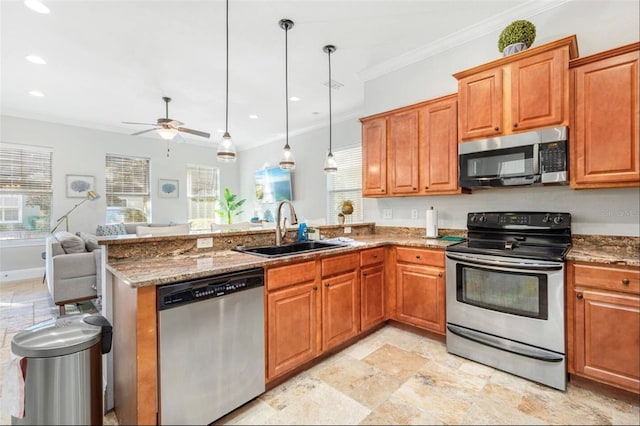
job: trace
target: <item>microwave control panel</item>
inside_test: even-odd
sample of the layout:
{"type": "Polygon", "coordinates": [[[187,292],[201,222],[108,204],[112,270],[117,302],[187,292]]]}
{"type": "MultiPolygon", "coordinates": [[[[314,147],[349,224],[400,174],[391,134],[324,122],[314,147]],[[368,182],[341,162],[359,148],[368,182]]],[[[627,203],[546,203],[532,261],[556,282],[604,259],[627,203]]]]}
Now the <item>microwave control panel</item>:
{"type": "Polygon", "coordinates": [[[539,145],[539,153],[541,169],[542,173],[558,172],[567,171],[567,152],[566,145],[567,141],[555,141],[557,142],[543,143],[539,145]]]}

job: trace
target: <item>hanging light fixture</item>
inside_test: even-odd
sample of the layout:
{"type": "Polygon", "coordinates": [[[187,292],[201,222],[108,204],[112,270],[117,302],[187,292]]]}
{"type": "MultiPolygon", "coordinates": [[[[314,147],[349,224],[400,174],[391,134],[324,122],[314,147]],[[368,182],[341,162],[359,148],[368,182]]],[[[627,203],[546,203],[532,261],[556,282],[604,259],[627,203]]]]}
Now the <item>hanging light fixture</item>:
{"type": "Polygon", "coordinates": [[[332,92],[331,61],[331,54],[336,51],[336,47],[332,45],[326,45],[323,47],[323,51],[328,54],[329,82],[328,80],[329,94],[329,151],[324,163],[324,172],[328,174],[334,174],[338,172],[337,164],[333,155],[332,150],[332,104],[331,100],[332,92]]]}
{"type": "Polygon", "coordinates": [[[235,162],[237,157],[235,148],[228,130],[228,120],[229,98],[229,11],[229,1],[226,0],[226,98],[225,121],[225,132],[220,143],[219,144],[217,150],[217,160],[223,162],[235,162]]]}
{"type": "Polygon", "coordinates": [[[286,141],[283,154],[280,161],[280,168],[284,170],[291,170],[295,169],[295,160],[288,141],[288,105],[289,101],[288,90],[288,59],[287,42],[288,40],[287,35],[288,31],[294,26],[294,22],[288,19],[283,19],[278,22],[280,27],[285,30],[285,86],[286,108],[286,128],[285,141],[286,141]]]}

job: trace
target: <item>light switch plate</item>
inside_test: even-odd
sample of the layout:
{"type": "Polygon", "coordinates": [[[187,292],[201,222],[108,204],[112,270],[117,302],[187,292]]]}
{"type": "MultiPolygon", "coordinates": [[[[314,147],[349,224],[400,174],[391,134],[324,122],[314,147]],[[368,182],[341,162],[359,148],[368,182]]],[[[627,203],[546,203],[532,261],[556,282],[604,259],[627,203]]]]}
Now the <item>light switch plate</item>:
{"type": "Polygon", "coordinates": [[[213,247],[213,238],[198,238],[197,241],[197,248],[209,248],[213,247]]]}
{"type": "Polygon", "coordinates": [[[392,219],[392,209],[383,209],[383,219],[392,219]]]}

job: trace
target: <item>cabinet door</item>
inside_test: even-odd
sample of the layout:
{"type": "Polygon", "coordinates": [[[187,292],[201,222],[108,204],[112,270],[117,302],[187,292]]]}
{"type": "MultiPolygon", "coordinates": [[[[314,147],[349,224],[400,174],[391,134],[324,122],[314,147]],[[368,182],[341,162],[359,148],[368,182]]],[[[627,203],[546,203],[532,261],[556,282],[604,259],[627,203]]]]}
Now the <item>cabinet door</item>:
{"type": "Polygon", "coordinates": [[[360,286],[361,310],[361,330],[364,331],[383,322],[386,318],[386,295],[385,282],[384,265],[379,265],[366,268],[361,270],[360,286]]]}
{"type": "Polygon", "coordinates": [[[457,110],[457,99],[453,98],[433,103],[420,109],[420,131],[420,191],[424,193],[455,192],[458,187],[457,110]]]}
{"type": "Polygon", "coordinates": [[[396,264],[396,305],[397,319],[441,334],[445,334],[445,288],[444,273],[443,269],[414,265],[396,264]]]}
{"type": "Polygon", "coordinates": [[[386,141],[387,137],[386,132],[386,118],[382,117],[363,122],[362,127],[362,144],[363,166],[363,196],[380,196],[387,194],[387,164],[386,141]]]}
{"type": "Polygon", "coordinates": [[[568,52],[566,48],[543,53],[515,62],[510,65],[511,88],[510,92],[511,115],[510,132],[512,132],[568,123],[568,69],[568,52]]]}
{"type": "Polygon", "coordinates": [[[390,191],[393,194],[410,194],[418,192],[418,164],[419,160],[418,155],[418,110],[417,109],[395,114],[390,116],[388,122],[389,128],[388,151],[389,157],[390,191]]]}
{"type": "Polygon", "coordinates": [[[583,65],[572,70],[574,86],[574,122],[572,127],[571,186],[575,188],[584,188],[638,186],[640,181],[639,107],[638,92],[638,51],[637,51],[583,65]]]}
{"type": "Polygon", "coordinates": [[[496,68],[460,79],[458,84],[459,96],[459,132],[460,140],[468,140],[498,135],[502,133],[503,107],[503,83],[502,68],[496,68]]]}
{"type": "Polygon", "coordinates": [[[322,330],[323,352],[354,336],[358,333],[359,329],[360,309],[358,296],[357,277],[356,271],[323,279],[322,298],[323,303],[322,314],[322,330]]]}
{"type": "Polygon", "coordinates": [[[640,330],[640,298],[636,295],[628,295],[619,293],[575,288],[575,355],[574,366],[577,373],[640,394],[640,344],[639,340],[640,330]]]}
{"type": "Polygon", "coordinates": [[[314,358],[318,352],[317,347],[317,301],[318,287],[313,283],[307,283],[267,293],[268,312],[267,337],[267,349],[268,357],[267,376],[271,379],[287,372],[314,358]]]}

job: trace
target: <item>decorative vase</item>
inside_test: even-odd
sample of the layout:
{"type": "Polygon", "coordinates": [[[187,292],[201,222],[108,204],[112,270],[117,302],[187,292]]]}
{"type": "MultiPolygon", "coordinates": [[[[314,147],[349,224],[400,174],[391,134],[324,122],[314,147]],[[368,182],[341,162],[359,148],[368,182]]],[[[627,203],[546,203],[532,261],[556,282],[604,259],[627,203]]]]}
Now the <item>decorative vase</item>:
{"type": "Polygon", "coordinates": [[[503,57],[505,57],[519,52],[527,49],[526,44],[521,42],[517,43],[514,43],[506,46],[503,51],[503,57]]]}
{"type": "Polygon", "coordinates": [[[343,215],[338,215],[338,223],[341,225],[345,223],[345,216],[343,215]]]}

